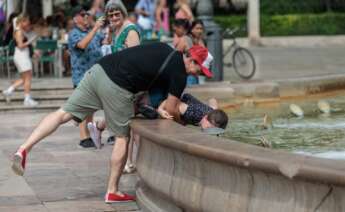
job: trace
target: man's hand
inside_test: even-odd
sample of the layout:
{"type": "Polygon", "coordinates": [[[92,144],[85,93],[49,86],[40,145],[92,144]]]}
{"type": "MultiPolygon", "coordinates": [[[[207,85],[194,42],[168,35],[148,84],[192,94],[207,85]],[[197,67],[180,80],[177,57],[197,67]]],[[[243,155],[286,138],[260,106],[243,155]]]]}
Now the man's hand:
{"type": "Polygon", "coordinates": [[[95,22],[94,29],[98,30],[99,29],[104,26],[105,21],[105,17],[103,16],[101,17],[95,22]]]}
{"type": "Polygon", "coordinates": [[[157,111],[162,118],[168,119],[172,119],[175,118],[166,111],[167,110],[162,109],[158,109],[157,111]]]}
{"type": "Polygon", "coordinates": [[[179,109],[180,99],[170,94],[169,94],[164,107],[163,109],[165,110],[175,118],[173,119],[177,122],[182,123],[180,118],[180,114],[179,109]]]}

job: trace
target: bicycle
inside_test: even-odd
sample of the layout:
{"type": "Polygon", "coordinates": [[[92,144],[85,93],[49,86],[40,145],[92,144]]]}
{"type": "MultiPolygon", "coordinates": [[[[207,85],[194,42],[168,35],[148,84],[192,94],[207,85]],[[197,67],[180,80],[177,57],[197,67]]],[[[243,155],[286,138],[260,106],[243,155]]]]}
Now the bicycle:
{"type": "Polygon", "coordinates": [[[227,63],[223,62],[225,66],[231,67],[233,66],[235,71],[242,79],[246,79],[246,80],[250,79],[254,76],[256,69],[256,65],[254,57],[252,53],[247,49],[243,47],[239,46],[234,35],[239,29],[240,28],[235,28],[231,30],[232,29],[228,28],[223,32],[223,37],[228,36],[231,40],[232,38],[232,44],[227,48],[223,54],[223,61],[227,55],[231,52],[232,52],[232,62],[227,63]]]}

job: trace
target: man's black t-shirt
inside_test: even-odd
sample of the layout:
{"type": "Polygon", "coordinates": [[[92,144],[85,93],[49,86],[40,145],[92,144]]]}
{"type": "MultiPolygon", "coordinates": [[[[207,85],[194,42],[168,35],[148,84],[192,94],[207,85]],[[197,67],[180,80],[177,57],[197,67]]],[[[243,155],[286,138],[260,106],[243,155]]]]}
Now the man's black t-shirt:
{"type": "MultiPolygon", "coordinates": [[[[172,51],[174,51],[169,45],[162,43],[153,43],[155,44],[142,45],[126,49],[121,51],[104,57],[98,62],[103,68],[110,79],[119,86],[133,93],[136,93],[142,91],[146,91],[151,84],[165,60],[172,51]]],[[[180,98],[181,95],[186,85],[186,78],[187,76],[182,54],[176,51],[162,72],[152,85],[151,88],[158,88],[163,90],[161,91],[166,91],[172,95],[180,98]]]]}

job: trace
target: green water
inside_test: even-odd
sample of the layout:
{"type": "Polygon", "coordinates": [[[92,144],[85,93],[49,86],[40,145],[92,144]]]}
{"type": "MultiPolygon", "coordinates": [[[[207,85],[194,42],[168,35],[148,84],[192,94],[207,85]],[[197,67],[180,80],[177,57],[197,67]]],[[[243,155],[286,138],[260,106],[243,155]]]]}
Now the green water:
{"type": "Polygon", "coordinates": [[[315,154],[331,152],[340,153],[337,155],[345,155],[345,96],[340,97],[324,99],[331,105],[332,111],[329,115],[322,114],[318,109],[317,104],[317,100],[309,100],[294,102],[287,102],[268,108],[243,107],[239,110],[230,112],[230,123],[224,136],[239,141],[259,145],[262,136],[272,143],[273,149],[282,149],[294,152],[302,152],[308,154],[315,154]],[[293,116],[288,107],[292,103],[299,105],[304,111],[305,116],[301,118],[293,116]],[[273,127],[266,129],[262,128],[264,114],[268,114],[272,119],[273,127]]]}

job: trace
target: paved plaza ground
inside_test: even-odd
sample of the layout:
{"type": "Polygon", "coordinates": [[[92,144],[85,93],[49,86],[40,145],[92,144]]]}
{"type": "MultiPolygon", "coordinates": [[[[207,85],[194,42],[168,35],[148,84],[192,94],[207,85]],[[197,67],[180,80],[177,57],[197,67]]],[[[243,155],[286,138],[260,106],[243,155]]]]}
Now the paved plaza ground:
{"type": "MultiPolygon", "coordinates": [[[[35,112],[7,113],[0,113],[0,211],[74,211],[139,211],[138,206],[134,203],[108,205],[103,202],[103,197],[106,190],[106,183],[109,169],[108,164],[112,146],[105,145],[102,150],[88,149],[82,149],[78,147],[79,131],[72,123],[67,123],[51,136],[47,138],[31,152],[28,158],[27,170],[24,177],[15,176],[10,169],[10,162],[11,156],[18,146],[23,142],[25,137],[31,132],[33,128],[45,114],[35,112]]],[[[261,47],[250,48],[253,52],[258,64],[258,72],[254,79],[259,80],[269,80],[315,76],[320,76],[345,73],[344,46],[338,47],[287,48],[277,47],[261,47]]],[[[122,176],[120,185],[122,190],[134,194],[137,177],[134,173],[122,176]]],[[[48,84],[52,86],[70,85],[70,78],[62,79],[34,79],[34,86],[41,84],[48,84]]],[[[239,81],[232,69],[225,68],[225,80],[239,81]]],[[[3,89],[9,82],[5,79],[0,79],[0,88],[3,89]]],[[[106,134],[103,141],[107,138],[106,134]]]]}

